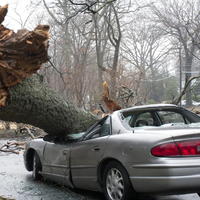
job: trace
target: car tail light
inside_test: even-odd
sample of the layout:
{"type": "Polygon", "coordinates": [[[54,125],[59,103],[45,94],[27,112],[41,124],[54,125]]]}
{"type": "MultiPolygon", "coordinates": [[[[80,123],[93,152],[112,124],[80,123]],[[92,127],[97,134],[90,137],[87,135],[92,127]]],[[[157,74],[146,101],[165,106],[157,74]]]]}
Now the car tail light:
{"type": "Polygon", "coordinates": [[[200,156],[200,140],[192,140],[190,141],[183,141],[167,143],[163,144],[153,147],[151,151],[152,155],[159,157],[177,156],[200,156]]]}

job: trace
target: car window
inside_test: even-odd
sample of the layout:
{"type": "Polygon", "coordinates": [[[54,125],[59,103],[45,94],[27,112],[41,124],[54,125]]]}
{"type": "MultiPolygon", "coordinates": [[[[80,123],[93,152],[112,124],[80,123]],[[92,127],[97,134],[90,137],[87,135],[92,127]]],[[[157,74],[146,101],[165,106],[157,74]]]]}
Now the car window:
{"type": "Polygon", "coordinates": [[[157,112],[161,120],[162,124],[178,123],[184,123],[185,125],[186,121],[183,116],[183,115],[177,112],[171,111],[159,111],[157,112]]]}
{"type": "Polygon", "coordinates": [[[200,116],[199,116],[196,114],[190,111],[183,108],[179,109],[181,110],[181,112],[185,118],[188,124],[191,123],[200,123],[200,116]]]}
{"type": "Polygon", "coordinates": [[[183,108],[179,107],[174,107],[176,108],[156,108],[158,109],[153,108],[145,111],[143,110],[141,111],[137,110],[127,111],[120,113],[120,117],[122,121],[123,126],[129,130],[131,130],[134,128],[139,128],[141,127],[150,128],[154,125],[154,128],[161,126],[167,125],[168,126],[175,126],[173,125],[181,126],[185,126],[189,125],[194,126],[199,126],[200,121],[200,117],[197,115],[183,108]]]}
{"type": "Polygon", "coordinates": [[[131,127],[136,127],[151,126],[155,126],[156,123],[155,120],[153,113],[149,112],[144,112],[138,113],[138,112],[136,113],[131,113],[131,115],[129,115],[124,118],[124,122],[129,124],[128,125],[131,127]]]}
{"type": "Polygon", "coordinates": [[[148,126],[153,126],[154,124],[154,120],[151,113],[149,112],[144,112],[146,113],[142,113],[138,115],[136,120],[135,123],[135,127],[148,126]]]}
{"type": "Polygon", "coordinates": [[[87,133],[83,139],[83,140],[87,140],[96,138],[106,136],[111,134],[111,129],[110,116],[108,117],[104,120],[101,121],[87,133]]]}
{"type": "Polygon", "coordinates": [[[111,122],[110,117],[108,117],[102,125],[101,128],[100,132],[101,136],[104,136],[112,134],[111,133],[111,125],[110,120],[111,122]]]}

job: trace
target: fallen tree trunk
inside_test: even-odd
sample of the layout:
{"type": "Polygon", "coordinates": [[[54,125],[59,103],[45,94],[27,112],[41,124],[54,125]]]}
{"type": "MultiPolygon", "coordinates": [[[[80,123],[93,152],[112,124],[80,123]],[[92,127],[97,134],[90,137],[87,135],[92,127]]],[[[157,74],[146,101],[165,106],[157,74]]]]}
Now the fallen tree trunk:
{"type": "Polygon", "coordinates": [[[41,66],[41,65],[49,60],[47,51],[48,49],[49,29],[49,25],[38,25],[32,32],[25,29],[19,30],[17,33],[1,25],[7,13],[8,5],[0,8],[0,120],[20,122],[33,125],[42,129],[50,135],[63,135],[83,131],[96,121],[96,118],[91,114],[76,108],[70,103],[66,101],[53,91],[42,84],[40,80],[36,75],[32,76],[41,66]]]}
{"type": "Polygon", "coordinates": [[[51,135],[62,135],[79,132],[85,130],[97,120],[93,115],[89,113],[82,110],[77,109],[74,105],[66,101],[55,92],[47,87],[42,83],[40,79],[37,75],[33,75],[32,77],[27,79],[13,87],[9,88],[9,94],[10,94],[5,107],[0,108],[0,119],[7,121],[12,121],[29,124],[38,127],[42,129],[46,132],[51,135]]]}

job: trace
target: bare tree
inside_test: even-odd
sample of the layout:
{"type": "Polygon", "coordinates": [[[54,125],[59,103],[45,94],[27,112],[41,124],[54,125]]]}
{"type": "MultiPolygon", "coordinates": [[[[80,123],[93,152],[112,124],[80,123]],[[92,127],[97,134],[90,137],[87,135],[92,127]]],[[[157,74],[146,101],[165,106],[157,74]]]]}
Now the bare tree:
{"type": "MultiPolygon", "coordinates": [[[[200,6],[199,1],[194,0],[192,1],[187,0],[181,1],[171,0],[173,1],[167,1],[161,0],[159,4],[155,4],[151,6],[153,13],[156,18],[155,20],[160,26],[160,28],[165,34],[170,36],[182,44],[184,52],[184,64],[186,73],[185,78],[185,82],[187,83],[191,77],[191,73],[194,56],[198,47],[199,41],[199,10],[200,6]]],[[[192,105],[191,92],[191,84],[189,82],[186,92],[186,105],[192,105]]]]}
{"type": "MultiPolygon", "coordinates": [[[[126,42],[123,43],[123,54],[124,58],[129,64],[134,71],[138,71],[140,75],[139,74],[140,79],[137,91],[140,90],[140,95],[145,97],[147,95],[152,98],[156,101],[159,101],[159,96],[160,96],[156,90],[155,86],[155,82],[153,80],[156,80],[157,74],[165,68],[165,64],[170,50],[170,46],[168,41],[163,37],[163,33],[157,29],[155,24],[151,23],[144,18],[141,18],[140,13],[139,13],[128,26],[128,30],[126,36],[126,42]],[[148,83],[148,79],[151,79],[152,81],[148,83]]],[[[138,91],[137,94],[138,96],[138,91]]]]}
{"type": "MultiPolygon", "coordinates": [[[[87,1],[84,3],[79,3],[71,1],[67,3],[64,1],[55,1],[52,3],[53,9],[43,0],[43,2],[49,14],[62,32],[60,39],[64,45],[61,55],[62,56],[64,51],[65,63],[61,71],[67,71],[72,74],[74,83],[68,90],[73,90],[72,95],[77,94],[75,99],[79,99],[77,105],[82,106],[80,103],[86,95],[81,92],[86,91],[83,87],[87,87],[86,84],[88,70],[85,68],[91,67],[95,67],[95,65],[91,66],[88,61],[94,62],[93,61],[92,55],[96,57],[98,84],[98,96],[100,96],[102,88],[103,76],[103,72],[109,73],[111,81],[111,90],[114,96],[116,92],[115,85],[116,87],[116,77],[121,36],[120,22],[119,21],[118,12],[113,3],[113,1],[109,1],[105,3],[95,3],[90,7],[87,1]],[[113,52],[110,56],[111,63],[105,65],[105,54],[109,52],[113,52]],[[91,51],[94,47],[97,51],[95,56],[91,51]],[[79,79],[74,79],[78,74],[81,75],[79,79]],[[84,55],[80,54],[84,49],[84,55]],[[84,13],[79,10],[84,9],[84,13]],[[76,70],[72,73],[72,69],[76,70]],[[54,14],[59,11],[59,14],[54,14]]],[[[68,73],[65,79],[68,80],[70,76],[68,73]]],[[[58,56],[58,52],[54,52],[57,58],[58,56]]]]}
{"type": "Polygon", "coordinates": [[[96,54],[98,71],[99,83],[99,91],[103,90],[102,89],[103,77],[103,72],[106,72],[110,77],[111,95],[112,97],[116,97],[116,80],[118,64],[120,47],[121,37],[121,29],[120,20],[118,14],[118,12],[113,3],[111,3],[105,7],[103,8],[101,12],[93,14],[93,22],[95,26],[95,40],[96,54]],[[107,62],[108,57],[109,53],[111,53],[109,57],[109,62],[107,62]],[[106,56],[104,55],[107,54],[106,56]]]}
{"type": "MultiPolygon", "coordinates": [[[[52,4],[47,4],[46,1],[43,1],[46,8],[51,17],[51,23],[53,26],[53,38],[52,43],[54,47],[51,52],[52,58],[52,62],[56,69],[57,73],[54,77],[56,81],[51,78],[49,80],[54,88],[57,83],[57,88],[64,96],[72,101],[79,107],[85,107],[88,102],[88,99],[91,99],[90,95],[90,89],[91,85],[95,85],[90,82],[90,84],[88,80],[95,81],[95,77],[93,80],[94,75],[90,75],[93,70],[89,68],[95,68],[95,54],[93,53],[94,49],[94,24],[90,22],[90,15],[81,15],[72,17],[68,20],[69,17],[73,15],[74,10],[77,6],[72,3],[64,1],[56,1],[58,0],[52,2],[52,4]]],[[[48,69],[51,71],[53,69],[48,69]]]]}
{"type": "Polygon", "coordinates": [[[111,67],[111,89],[111,96],[114,98],[116,98],[116,86],[118,63],[119,59],[120,47],[122,37],[122,33],[121,28],[119,14],[117,10],[113,4],[112,5],[111,3],[110,8],[106,21],[107,19],[108,27],[108,34],[109,40],[114,49],[113,57],[111,67]]]}
{"type": "Polygon", "coordinates": [[[92,15],[94,24],[95,40],[96,56],[98,72],[98,89],[99,95],[102,91],[103,76],[103,72],[107,71],[107,69],[105,65],[105,56],[108,44],[108,38],[107,31],[108,25],[105,21],[105,17],[104,16],[108,9],[106,6],[101,12],[97,13],[92,15]]]}

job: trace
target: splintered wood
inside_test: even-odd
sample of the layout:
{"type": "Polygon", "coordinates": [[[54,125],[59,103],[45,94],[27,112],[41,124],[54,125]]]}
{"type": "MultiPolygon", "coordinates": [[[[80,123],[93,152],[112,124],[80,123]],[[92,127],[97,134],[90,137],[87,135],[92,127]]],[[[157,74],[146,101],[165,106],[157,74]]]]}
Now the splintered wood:
{"type": "Polygon", "coordinates": [[[116,102],[110,98],[109,89],[107,82],[105,81],[103,84],[103,93],[102,98],[106,106],[110,113],[115,112],[113,111],[120,110],[121,108],[121,106],[116,103],[118,102],[116,102]]]}
{"type": "Polygon", "coordinates": [[[0,24],[3,22],[6,15],[8,11],[8,4],[7,4],[4,6],[0,7],[0,24]]]}
{"type": "Polygon", "coordinates": [[[5,27],[1,23],[3,22],[8,10],[8,5],[0,7],[0,107],[6,105],[6,101],[9,94],[8,88],[17,84],[34,73],[40,68],[42,63],[48,62],[48,56],[47,52],[48,48],[49,30],[49,25],[38,25],[33,31],[29,31],[25,29],[20,30],[16,33],[13,31],[5,27]]]}

